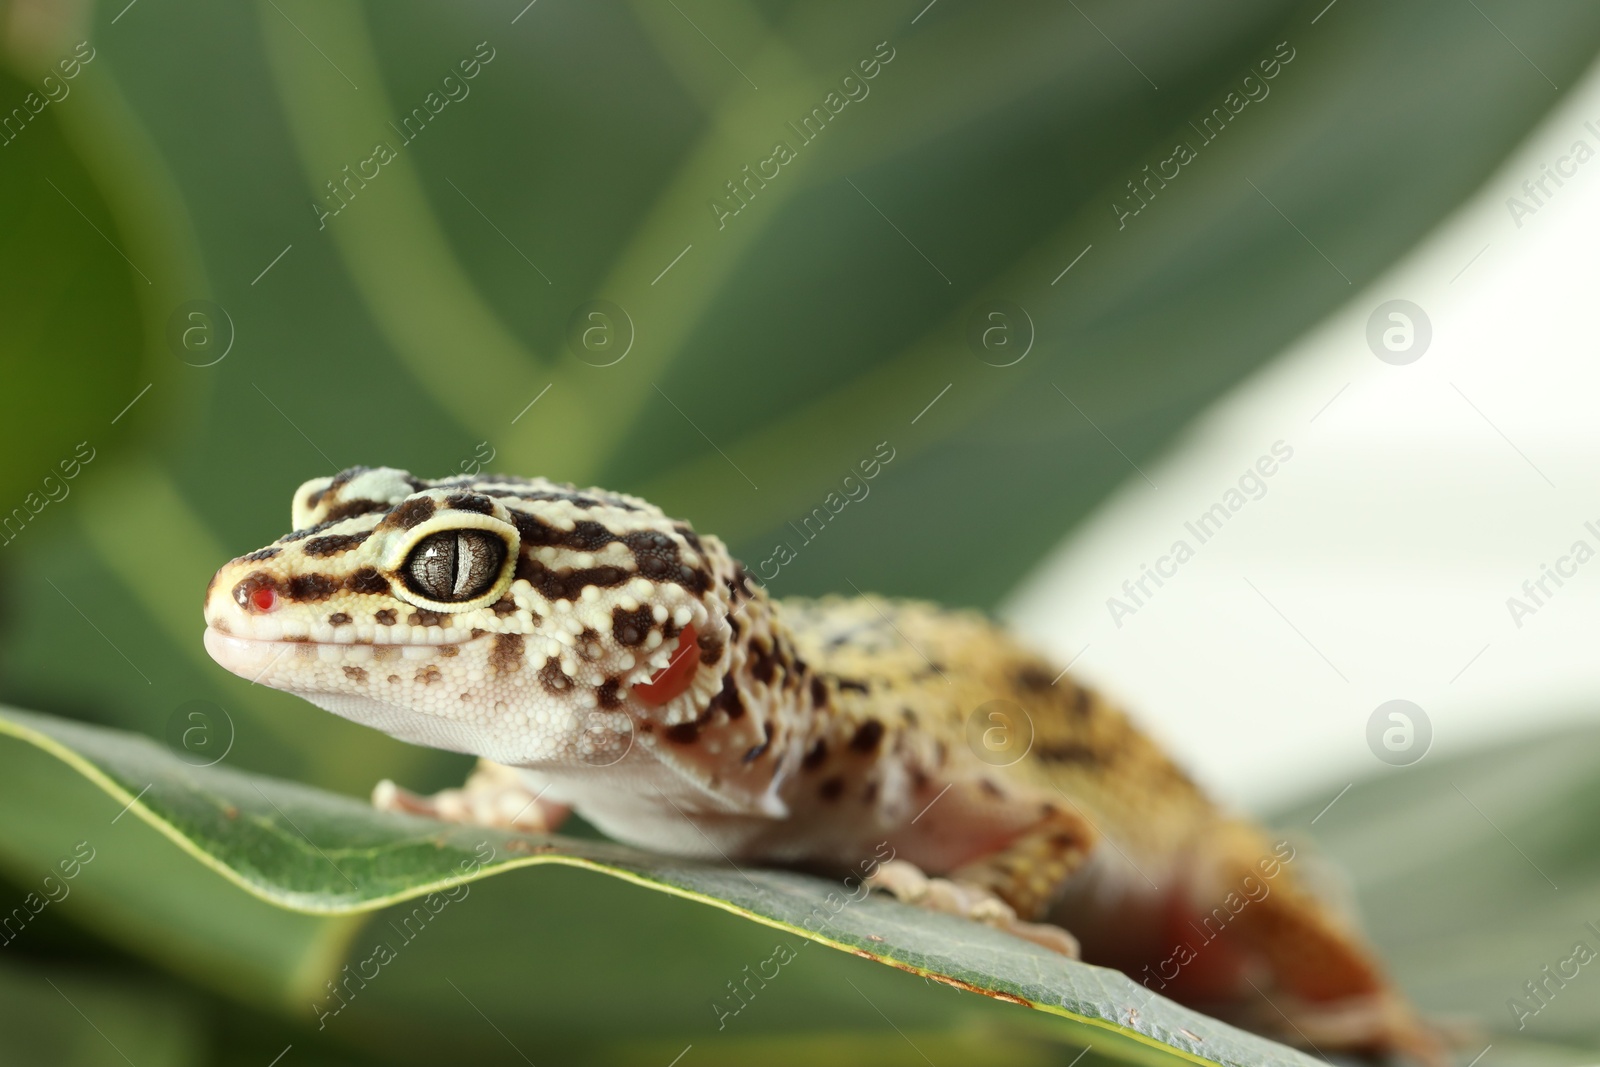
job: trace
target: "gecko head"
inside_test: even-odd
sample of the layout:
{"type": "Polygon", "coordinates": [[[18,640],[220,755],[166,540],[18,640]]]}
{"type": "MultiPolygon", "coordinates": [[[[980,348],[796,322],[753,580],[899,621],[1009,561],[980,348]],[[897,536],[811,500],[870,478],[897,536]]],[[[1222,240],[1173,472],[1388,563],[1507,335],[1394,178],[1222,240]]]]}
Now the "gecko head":
{"type": "Polygon", "coordinates": [[[697,720],[710,707],[732,658],[729,600],[742,572],[722,545],[637,498],[548,482],[483,475],[426,482],[394,468],[356,468],[307,482],[293,495],[291,534],[220,567],[205,593],[206,649],[222,666],[247,679],[300,695],[330,711],[415,744],[466,752],[511,765],[609,764],[631,745],[637,724],[667,727],[697,720]]]}

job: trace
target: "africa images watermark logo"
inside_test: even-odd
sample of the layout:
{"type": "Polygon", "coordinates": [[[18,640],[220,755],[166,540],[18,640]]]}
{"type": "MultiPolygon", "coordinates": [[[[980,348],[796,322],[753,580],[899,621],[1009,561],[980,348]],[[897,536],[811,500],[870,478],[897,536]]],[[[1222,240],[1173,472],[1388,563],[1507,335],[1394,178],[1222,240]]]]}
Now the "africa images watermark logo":
{"type": "Polygon", "coordinates": [[[1248,503],[1264,498],[1268,492],[1267,480],[1294,456],[1294,447],[1279,439],[1270,447],[1270,454],[1261,455],[1219,499],[1193,519],[1184,522],[1184,529],[1189,536],[1176,539],[1165,554],[1156,558],[1154,566],[1141,564],[1140,575],[1122,582],[1122,596],[1107,597],[1106,605],[1111,618],[1118,629],[1122,628],[1124,618],[1133,615],[1146,606],[1166,581],[1176,577],[1179,567],[1195,557],[1198,548],[1211,540],[1233,516],[1243,510],[1248,503]]]}
{"type": "MultiPolygon", "coordinates": [[[[1276,46],[1273,56],[1259,61],[1250,73],[1243,77],[1238,88],[1227,93],[1222,102],[1202,116],[1198,125],[1191,120],[1190,125],[1197,135],[1200,150],[1211,144],[1252,102],[1263,102],[1271,92],[1269,83],[1296,57],[1296,50],[1285,40],[1276,46]]],[[[1142,177],[1126,180],[1128,194],[1112,202],[1112,209],[1120,230],[1126,228],[1128,220],[1138,215],[1155,200],[1158,192],[1182,175],[1183,169],[1199,158],[1199,150],[1186,136],[1174,145],[1171,155],[1152,165],[1144,165],[1142,177]]]]}
{"type": "Polygon", "coordinates": [[[785,166],[799,158],[797,148],[804,148],[816,139],[851,103],[864,101],[872,90],[869,84],[896,55],[896,50],[885,40],[876,45],[873,55],[860,61],[840,79],[838,89],[829,91],[822,100],[796,122],[792,120],[785,124],[793,134],[794,146],[785,138],[775,142],[768,157],[758,161],[753,170],[749,163],[742,165],[740,177],[725,181],[726,197],[720,194],[708,202],[719,231],[725,229],[728,221],[742,212],[769,182],[777,179],[785,166]]]}

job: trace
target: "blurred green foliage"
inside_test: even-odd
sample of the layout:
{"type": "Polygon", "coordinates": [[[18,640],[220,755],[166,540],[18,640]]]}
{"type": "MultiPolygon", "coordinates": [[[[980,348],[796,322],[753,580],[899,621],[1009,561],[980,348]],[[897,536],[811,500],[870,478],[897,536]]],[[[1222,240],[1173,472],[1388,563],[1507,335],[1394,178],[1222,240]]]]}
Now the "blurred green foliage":
{"type": "MultiPolygon", "coordinates": [[[[81,40],[96,57],[2,146],[0,512],[29,520],[0,547],[0,699],[154,735],[191,698],[221,703],[238,729],[230,763],[355,795],[384,775],[427,789],[461,776],[462,760],[403,746],[217,671],[199,648],[199,595],[214,566],[285,531],[290,493],[303,479],[358,462],[447,475],[491,446],[499,470],[603,484],[647,496],[758,561],[880,440],[897,449],[893,465],[771,583],[778,594],[861,587],[986,606],[1202,408],[1391,263],[1467,195],[1590,62],[1600,41],[1600,10],[1577,0],[1258,2],[800,4],[783,2],[367,4],[276,0],[237,5],[10,1],[0,6],[0,115],[22,106],[81,40]],[[870,87],[720,228],[712,202],[883,41],[894,51],[870,87]],[[1254,101],[1124,228],[1112,205],[1283,41],[1295,55],[1254,101]],[[574,311],[599,298],[625,308],[636,335],[625,360],[605,368],[580,360],[567,339],[574,311]],[[1036,338],[1022,362],[998,368],[968,342],[972,319],[996,299],[1026,308],[1036,338]],[[410,142],[392,128],[483,43],[494,55],[410,142]],[[326,188],[382,141],[395,156],[330,219],[326,188]],[[181,305],[212,302],[199,351],[168,340],[181,305]],[[46,480],[83,440],[96,455],[54,503],[46,480]]],[[[145,975],[233,914],[149,850],[147,876],[184,906],[136,908],[83,888],[66,950],[85,965],[145,975]]],[[[276,1004],[241,957],[225,977],[187,977],[171,1019],[199,1019],[205,1051],[278,1044],[276,1004]],[[219,1019],[251,1038],[204,1035],[219,1019]]],[[[19,884],[52,848],[7,823],[7,874],[19,884]]],[[[515,924],[537,887],[508,879],[518,890],[481,904],[486,929],[515,924]]],[[[240,953],[296,952],[325,934],[283,931],[240,953]]],[[[572,980],[603,991],[600,962],[572,980]]],[[[777,1029],[808,1029],[798,1002],[777,1029]]]]}

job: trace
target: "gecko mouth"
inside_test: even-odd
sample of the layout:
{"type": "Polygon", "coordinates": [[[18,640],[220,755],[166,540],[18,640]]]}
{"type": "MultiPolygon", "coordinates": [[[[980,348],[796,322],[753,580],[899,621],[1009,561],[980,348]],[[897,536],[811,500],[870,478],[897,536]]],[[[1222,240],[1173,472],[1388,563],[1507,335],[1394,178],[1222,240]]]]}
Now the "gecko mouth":
{"type": "Polygon", "coordinates": [[[305,656],[331,668],[343,667],[345,676],[333,669],[334,677],[345,677],[366,665],[381,663],[398,665],[407,661],[432,660],[438,656],[440,646],[409,644],[329,643],[306,640],[238,637],[208,626],[204,633],[204,646],[217,663],[248,681],[297,694],[332,713],[413,744],[478,755],[494,752],[494,737],[483,735],[478,727],[372,693],[362,692],[360,682],[350,681],[351,691],[317,682],[319,673],[326,682],[328,673],[305,669],[305,656]]]}
{"type": "MultiPolygon", "coordinates": [[[[305,639],[287,638],[273,639],[235,636],[208,625],[204,632],[204,647],[213,660],[230,672],[254,682],[269,684],[278,667],[304,657],[312,657],[320,662],[342,665],[360,665],[380,661],[431,661],[438,657],[441,646],[431,644],[354,642],[321,642],[305,639]]],[[[474,638],[457,645],[468,644],[481,638],[474,638]]]]}

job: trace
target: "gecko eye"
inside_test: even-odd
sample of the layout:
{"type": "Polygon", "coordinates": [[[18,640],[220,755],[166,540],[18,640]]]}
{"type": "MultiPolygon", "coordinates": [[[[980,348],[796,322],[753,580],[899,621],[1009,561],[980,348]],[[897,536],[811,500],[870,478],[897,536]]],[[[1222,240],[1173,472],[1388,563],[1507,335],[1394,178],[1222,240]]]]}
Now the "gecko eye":
{"type": "Polygon", "coordinates": [[[466,601],[482,595],[492,586],[500,574],[507,554],[506,544],[500,537],[479,529],[443,530],[419,541],[405,561],[403,572],[407,586],[415,593],[434,601],[447,603],[466,601]]]}

